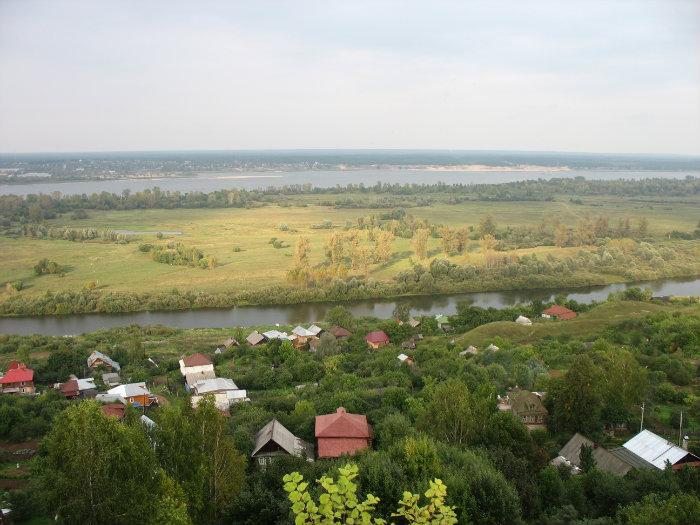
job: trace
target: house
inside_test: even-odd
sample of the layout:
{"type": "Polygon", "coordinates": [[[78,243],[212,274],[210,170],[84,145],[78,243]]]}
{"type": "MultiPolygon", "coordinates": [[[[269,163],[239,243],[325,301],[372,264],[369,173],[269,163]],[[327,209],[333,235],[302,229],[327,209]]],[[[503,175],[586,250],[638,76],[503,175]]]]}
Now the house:
{"type": "Polygon", "coordinates": [[[572,473],[577,474],[581,472],[580,465],[580,453],[582,446],[589,446],[592,450],[592,455],[596,468],[600,471],[615,475],[622,476],[626,475],[632,469],[653,468],[653,465],[642,459],[632,454],[627,453],[622,447],[610,450],[604,448],[583,435],[576,433],[564,446],[560,451],[558,456],[549,463],[555,466],[564,464],[570,467],[572,473]]]}
{"type": "Polygon", "coordinates": [[[185,377],[191,374],[214,372],[214,367],[213,363],[209,357],[200,353],[196,353],[189,356],[182,357],[179,362],[181,374],[185,377]]]}
{"type": "Polygon", "coordinates": [[[247,343],[251,346],[257,346],[265,342],[265,337],[256,330],[249,334],[246,339],[247,343]]]}
{"type": "Polygon", "coordinates": [[[349,338],[352,334],[351,332],[343,327],[337,325],[333,325],[328,331],[330,333],[338,340],[345,340],[349,338]]]}
{"type": "Polygon", "coordinates": [[[286,332],[282,332],[278,330],[271,330],[261,334],[268,340],[278,339],[281,340],[290,340],[294,338],[294,336],[289,336],[286,332]]]}
{"type": "Polygon", "coordinates": [[[35,394],[35,387],[33,381],[33,370],[29,368],[23,363],[12,361],[7,371],[4,376],[0,377],[0,393],[5,394],[35,394]]]}
{"type": "Polygon", "coordinates": [[[460,356],[464,356],[471,355],[469,356],[477,355],[478,351],[477,347],[470,345],[468,348],[460,352],[459,353],[460,356]]]}
{"type": "Polygon", "coordinates": [[[227,349],[231,347],[232,346],[236,346],[236,347],[240,346],[240,343],[234,338],[229,338],[223,342],[223,347],[227,349]]]}
{"type": "Polygon", "coordinates": [[[414,365],[415,363],[414,359],[412,357],[402,353],[397,356],[397,358],[400,362],[410,366],[414,365]]]}
{"type": "Polygon", "coordinates": [[[132,404],[135,406],[149,406],[157,402],[156,396],[152,395],[146,386],[145,382],[138,383],[135,383],[120,385],[109,390],[106,394],[118,396],[119,401],[124,404],[132,404]]]}
{"type": "Polygon", "coordinates": [[[528,318],[524,316],[520,315],[516,318],[515,322],[522,325],[532,325],[532,321],[528,318]]]}
{"type": "Polygon", "coordinates": [[[222,411],[227,411],[232,404],[238,402],[249,401],[246,390],[239,389],[235,383],[230,378],[214,378],[197,382],[192,388],[193,395],[191,399],[192,406],[195,408],[205,396],[210,395],[213,397],[215,406],[222,411]]]}
{"type": "Polygon", "coordinates": [[[416,342],[414,338],[409,338],[408,340],[404,341],[401,345],[402,349],[406,349],[411,350],[416,349],[416,342]]]}
{"type": "Polygon", "coordinates": [[[408,318],[410,319],[406,322],[413,328],[417,328],[420,325],[420,321],[414,318],[408,318]]]}
{"type": "Polygon", "coordinates": [[[546,428],[548,417],[548,412],[542,402],[542,394],[520,389],[516,388],[510,389],[507,395],[499,398],[498,408],[503,411],[509,411],[515,415],[530,430],[546,428]]]}
{"type": "Polygon", "coordinates": [[[379,330],[368,333],[365,337],[366,342],[368,343],[369,347],[373,349],[377,349],[386,345],[389,344],[390,340],[388,336],[384,331],[379,330]]]}
{"type": "Polygon", "coordinates": [[[212,379],[216,378],[216,373],[212,370],[207,370],[194,373],[187,374],[185,377],[185,389],[189,392],[198,382],[212,379]]]}
{"type": "Polygon", "coordinates": [[[97,387],[94,382],[94,378],[78,379],[73,376],[67,382],[58,384],[57,387],[60,392],[68,399],[72,399],[80,397],[87,398],[94,398],[97,394],[97,387]]]}
{"type": "Polygon", "coordinates": [[[542,313],[542,318],[550,318],[554,317],[558,320],[566,320],[575,318],[577,315],[577,313],[563,306],[558,305],[554,305],[549,308],[545,309],[542,313]]]}
{"type": "Polygon", "coordinates": [[[125,410],[126,406],[121,403],[109,403],[111,404],[106,404],[101,407],[102,411],[106,416],[111,417],[117,418],[119,420],[123,420],[125,416],[125,410]]]}
{"type": "Polygon", "coordinates": [[[324,331],[322,328],[314,324],[313,324],[309,327],[308,331],[312,333],[313,336],[319,337],[324,331]]]}
{"type": "Polygon", "coordinates": [[[118,386],[120,383],[120,378],[118,373],[103,373],[102,376],[102,380],[105,385],[111,387],[118,386]]]}
{"type": "Polygon", "coordinates": [[[672,443],[648,430],[645,429],[623,444],[622,448],[639,458],[651,464],[657,469],[662,470],[666,469],[667,462],[675,470],[679,469],[684,466],[696,467],[700,466],[700,458],[689,452],[685,449],[672,443]]]}
{"type": "Polygon", "coordinates": [[[368,423],[365,415],[347,413],[343,407],[339,407],[335,413],[317,416],[315,422],[315,436],[317,440],[317,454],[319,458],[336,458],[346,455],[352,455],[371,446],[372,440],[372,428],[368,423]]]}
{"type": "Polygon", "coordinates": [[[263,427],[257,432],[254,438],[254,447],[251,457],[255,459],[259,464],[263,466],[273,461],[275,457],[287,455],[307,458],[308,461],[313,461],[314,450],[312,445],[295,436],[276,419],[272,419],[263,427]]]}
{"type": "Polygon", "coordinates": [[[292,330],[293,344],[295,348],[303,348],[309,343],[311,339],[316,337],[313,332],[304,328],[300,326],[297,326],[292,330]]]}
{"type": "Polygon", "coordinates": [[[101,367],[106,368],[113,370],[120,371],[120,364],[112,359],[108,356],[98,351],[94,351],[87,359],[87,365],[89,369],[93,370],[101,367]]]}

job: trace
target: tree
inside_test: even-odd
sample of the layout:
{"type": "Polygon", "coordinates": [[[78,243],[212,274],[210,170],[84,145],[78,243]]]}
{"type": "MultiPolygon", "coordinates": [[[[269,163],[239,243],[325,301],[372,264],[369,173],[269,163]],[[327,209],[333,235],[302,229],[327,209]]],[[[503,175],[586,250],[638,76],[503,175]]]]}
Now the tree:
{"type": "MultiPolygon", "coordinates": [[[[68,407],[55,421],[53,428],[42,440],[36,466],[40,486],[51,515],[55,514],[61,523],[103,524],[159,523],[158,515],[165,511],[164,503],[157,504],[163,493],[164,485],[171,483],[156,463],[154,452],[143,430],[137,425],[124,424],[104,415],[99,404],[92,400],[68,407]],[[76,489],[76,480],[81,480],[80,489],[76,489]]],[[[174,489],[167,497],[169,509],[182,509],[182,501],[174,489]]]]}
{"type": "Polygon", "coordinates": [[[562,247],[569,243],[569,229],[565,225],[561,224],[555,228],[554,233],[554,242],[557,247],[562,247]]]}
{"type": "Polygon", "coordinates": [[[331,308],[326,315],[326,320],[329,324],[343,327],[350,330],[354,327],[354,318],[351,312],[344,306],[339,305],[331,308]]]}
{"type": "Polygon", "coordinates": [[[471,393],[465,384],[455,379],[450,379],[437,385],[431,394],[430,398],[417,422],[418,428],[447,443],[463,445],[475,442],[486,427],[491,413],[487,399],[471,393]]]}
{"type": "Polygon", "coordinates": [[[340,351],[340,345],[338,341],[333,334],[326,332],[321,335],[318,343],[316,348],[316,352],[318,357],[324,357],[338,354],[340,351]]]}
{"type": "Polygon", "coordinates": [[[637,233],[638,237],[644,238],[648,236],[649,220],[645,217],[641,217],[639,220],[638,228],[637,233]]]}
{"type": "Polygon", "coordinates": [[[483,237],[487,235],[495,236],[496,232],[496,226],[491,215],[485,215],[480,221],[477,230],[479,237],[483,237]]]}
{"type": "Polygon", "coordinates": [[[408,304],[404,303],[397,303],[393,311],[392,316],[395,320],[403,322],[407,322],[410,317],[410,308],[408,304]]]}
{"type": "Polygon", "coordinates": [[[427,258],[427,245],[429,233],[429,229],[419,229],[414,232],[412,240],[412,245],[418,259],[422,260],[427,258]]]}
{"type": "Polygon", "coordinates": [[[385,262],[390,259],[392,252],[392,245],[394,238],[393,232],[385,230],[377,229],[374,234],[375,238],[375,252],[378,262],[385,262]]]}
{"type": "MultiPolygon", "coordinates": [[[[350,464],[339,468],[338,481],[323,475],[318,481],[325,492],[321,493],[317,503],[308,490],[309,485],[300,473],[294,472],[283,477],[285,491],[291,503],[296,525],[322,523],[330,525],[351,523],[367,525],[372,524],[384,525],[387,521],[376,516],[376,509],[379,499],[369,493],[361,502],[357,495],[357,485],[354,481],[358,475],[358,465],[350,464]]],[[[454,508],[446,505],[447,488],[439,479],[431,480],[425,495],[429,502],[423,506],[419,505],[420,496],[405,491],[396,511],[391,517],[401,517],[406,523],[419,524],[451,525],[457,523],[454,508]]]]}
{"type": "Polygon", "coordinates": [[[212,399],[207,397],[199,403],[197,409],[192,409],[189,402],[179,403],[161,408],[157,426],[154,435],[158,457],[162,466],[170,476],[181,484],[187,500],[191,515],[210,520],[219,516],[225,507],[232,501],[243,485],[245,468],[245,459],[236,449],[232,435],[228,431],[226,419],[215,407],[212,399]]]}
{"type": "Polygon", "coordinates": [[[552,408],[549,412],[553,414],[552,421],[556,431],[564,431],[590,433],[599,429],[603,397],[602,388],[602,370],[592,360],[588,355],[578,355],[574,359],[567,373],[561,378],[553,382],[549,396],[549,402],[552,408]]]}
{"type": "Polygon", "coordinates": [[[624,508],[619,512],[618,517],[621,523],[632,525],[655,525],[659,524],[670,525],[687,525],[691,523],[700,523],[700,500],[696,495],[680,493],[671,496],[667,499],[658,494],[651,494],[647,496],[640,502],[635,503],[624,508]]]}
{"type": "Polygon", "coordinates": [[[333,232],[330,237],[326,244],[326,255],[330,262],[336,264],[341,263],[343,260],[345,251],[343,241],[344,243],[343,235],[339,232],[333,232]]]}
{"type": "Polygon", "coordinates": [[[582,444],[580,451],[580,467],[583,472],[586,473],[590,472],[596,465],[595,460],[593,456],[593,448],[586,444],[582,444]]]}
{"type": "Polygon", "coordinates": [[[309,262],[310,244],[308,237],[302,236],[298,238],[293,257],[293,267],[300,269],[308,269],[310,264],[309,262]]]}

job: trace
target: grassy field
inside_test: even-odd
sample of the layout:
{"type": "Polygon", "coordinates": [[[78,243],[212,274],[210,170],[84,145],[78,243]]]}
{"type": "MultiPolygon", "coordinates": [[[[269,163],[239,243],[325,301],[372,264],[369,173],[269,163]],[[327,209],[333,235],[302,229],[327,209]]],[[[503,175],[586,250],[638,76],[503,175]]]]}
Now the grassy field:
{"type": "Polygon", "coordinates": [[[502,321],[482,325],[458,337],[457,342],[463,346],[473,345],[478,346],[489,345],[497,336],[516,344],[527,344],[548,337],[574,336],[580,339],[593,339],[603,331],[627,319],[644,317],[650,314],[662,311],[672,311],[700,315],[700,305],[683,306],[658,304],[646,302],[629,301],[604,303],[588,312],[579,314],[575,319],[564,321],[537,320],[530,326],[520,325],[514,322],[502,321]]]}
{"type": "MultiPolygon", "coordinates": [[[[300,234],[311,239],[311,263],[319,263],[324,257],[323,247],[332,230],[311,229],[311,225],[330,219],[336,228],[342,228],[345,223],[381,211],[364,209],[338,209],[316,205],[288,207],[270,206],[252,209],[195,209],[116,211],[90,211],[87,220],[71,220],[69,214],[48,223],[52,226],[91,227],[99,229],[126,229],[138,231],[169,230],[183,233],[172,238],[217,258],[218,266],[211,270],[166,265],[155,262],[146,254],[138,252],[136,243],[121,245],[94,241],[83,243],[58,240],[16,239],[0,238],[0,282],[22,280],[27,288],[22,294],[41,294],[48,290],[68,290],[81,288],[91,281],[96,281],[99,288],[108,291],[168,291],[176,288],[182,291],[193,289],[211,292],[256,289],[285,282],[286,273],[291,266],[293,247],[300,234]],[[51,275],[33,277],[32,268],[44,256],[69,268],[65,276],[51,275]],[[274,236],[290,244],[289,248],[275,249],[268,241],[274,236]],[[287,224],[291,231],[279,231],[279,224],[287,224]],[[233,246],[239,246],[242,251],[234,253],[233,246]]],[[[634,222],[642,216],[649,218],[651,234],[662,235],[673,229],[691,231],[698,221],[698,206],[686,203],[660,204],[603,197],[599,199],[587,198],[583,204],[572,204],[568,199],[552,202],[468,202],[454,205],[440,204],[408,210],[416,217],[428,219],[431,223],[450,225],[476,225],[483,216],[491,215],[499,226],[535,225],[556,219],[573,227],[584,215],[606,213],[614,225],[617,218],[629,216],[634,222]]],[[[389,279],[398,272],[410,268],[413,253],[408,239],[397,238],[394,243],[392,260],[370,269],[370,278],[389,279]]],[[[519,255],[532,252],[559,256],[575,253],[579,248],[542,247],[514,252],[519,255]]],[[[429,239],[430,257],[442,257],[439,239],[429,239]]],[[[481,262],[479,251],[470,254],[471,263],[481,262]]],[[[141,242],[157,242],[154,235],[143,235],[141,242]]],[[[452,262],[465,263],[464,256],[458,256],[452,262]]]]}

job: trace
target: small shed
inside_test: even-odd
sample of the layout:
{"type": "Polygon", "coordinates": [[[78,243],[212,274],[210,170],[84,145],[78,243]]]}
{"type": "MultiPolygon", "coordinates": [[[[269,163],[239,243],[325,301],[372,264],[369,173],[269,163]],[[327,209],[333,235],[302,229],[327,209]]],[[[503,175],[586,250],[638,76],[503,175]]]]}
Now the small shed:
{"type": "Polygon", "coordinates": [[[499,351],[500,349],[499,347],[492,343],[493,344],[489,344],[486,348],[487,351],[499,351]]]}
{"type": "Polygon", "coordinates": [[[475,346],[471,345],[468,348],[460,352],[459,353],[460,356],[476,355],[478,354],[478,350],[475,346]]]}
{"type": "Polygon", "coordinates": [[[265,342],[265,337],[256,330],[249,334],[246,339],[247,343],[251,346],[257,346],[265,342]]]}
{"type": "Polygon", "coordinates": [[[415,364],[414,358],[410,356],[403,353],[402,353],[397,356],[398,360],[402,363],[406,364],[410,366],[415,364]]]}
{"type": "Polygon", "coordinates": [[[334,325],[328,331],[333,335],[339,340],[344,340],[349,338],[352,334],[351,332],[342,326],[334,325]]]}
{"type": "Polygon", "coordinates": [[[532,325],[532,321],[528,318],[522,315],[520,315],[516,318],[515,322],[522,325],[532,325]]]}
{"type": "Polygon", "coordinates": [[[223,342],[223,347],[225,348],[229,348],[232,346],[240,346],[240,343],[234,338],[229,338],[223,342]]]}
{"type": "Polygon", "coordinates": [[[377,330],[369,333],[364,337],[370,348],[377,349],[386,345],[389,344],[390,340],[389,336],[385,332],[381,330],[377,330]]]}

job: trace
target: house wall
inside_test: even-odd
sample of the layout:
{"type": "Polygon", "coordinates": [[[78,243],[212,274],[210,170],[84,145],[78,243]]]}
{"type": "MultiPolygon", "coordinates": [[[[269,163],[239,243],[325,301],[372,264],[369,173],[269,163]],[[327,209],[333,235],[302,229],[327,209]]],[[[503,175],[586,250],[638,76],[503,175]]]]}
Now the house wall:
{"type": "Polygon", "coordinates": [[[368,448],[371,444],[371,440],[364,438],[318,438],[318,458],[331,457],[339,457],[343,455],[354,455],[359,451],[368,448]]]}
{"type": "Polygon", "coordinates": [[[183,367],[181,364],[180,369],[183,376],[189,374],[193,374],[205,372],[213,372],[214,368],[213,363],[209,365],[205,365],[192,367],[183,367]]]}
{"type": "Polygon", "coordinates": [[[9,383],[0,386],[0,393],[13,394],[31,394],[35,393],[35,388],[32,380],[27,382],[9,383]]]}

